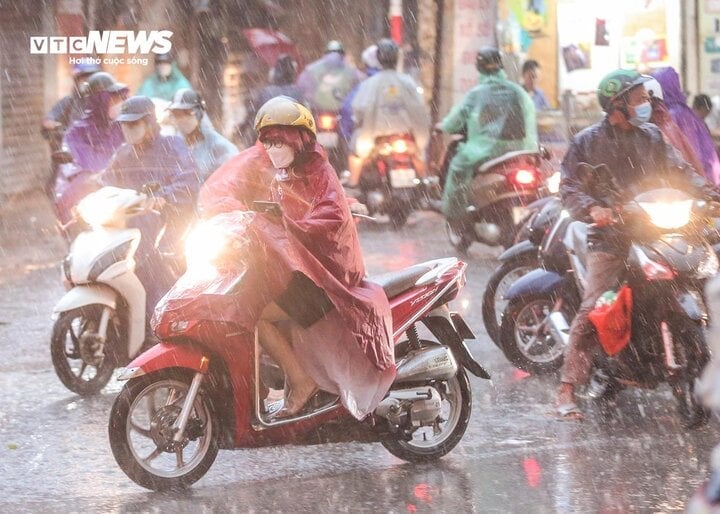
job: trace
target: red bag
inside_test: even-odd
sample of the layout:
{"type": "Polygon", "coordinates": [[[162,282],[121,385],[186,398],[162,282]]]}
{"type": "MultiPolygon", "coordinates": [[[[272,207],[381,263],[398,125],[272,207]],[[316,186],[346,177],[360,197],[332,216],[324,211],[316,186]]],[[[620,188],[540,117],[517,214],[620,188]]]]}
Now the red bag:
{"type": "Polygon", "coordinates": [[[628,345],[631,337],[632,311],[632,289],[627,285],[623,285],[618,292],[616,300],[612,304],[595,307],[587,316],[595,327],[602,347],[609,356],[614,356],[628,345]]]}

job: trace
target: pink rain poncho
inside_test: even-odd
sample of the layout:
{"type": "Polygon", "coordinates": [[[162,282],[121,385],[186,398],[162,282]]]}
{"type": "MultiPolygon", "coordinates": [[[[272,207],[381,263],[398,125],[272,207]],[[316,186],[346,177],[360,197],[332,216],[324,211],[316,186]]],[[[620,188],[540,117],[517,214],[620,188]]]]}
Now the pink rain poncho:
{"type": "MultiPolygon", "coordinates": [[[[359,420],[372,411],[387,392],[395,376],[391,314],[388,301],[381,287],[365,280],[365,270],[357,233],[341,184],[320,145],[312,143],[310,149],[300,155],[290,175],[273,181],[270,190],[272,199],[281,205],[282,217],[244,212],[248,206],[250,190],[262,200],[267,198],[257,186],[264,168],[271,176],[277,171],[272,168],[262,145],[256,145],[230,160],[209,179],[200,194],[200,207],[205,216],[220,214],[212,220],[224,227],[231,226],[236,240],[244,242],[242,250],[229,266],[233,267],[232,278],[244,274],[232,295],[209,294],[203,291],[220,290],[216,286],[183,284],[184,277],[161,304],[165,319],[172,319],[172,311],[177,310],[187,319],[188,303],[193,302],[194,319],[208,319],[228,321],[247,331],[253,331],[260,314],[268,303],[287,296],[289,285],[301,277],[310,289],[319,286],[331,304],[322,317],[308,326],[296,322],[293,328],[293,344],[299,359],[321,388],[340,395],[343,405],[359,420]]],[[[297,129],[282,129],[296,133],[297,129]]]]}

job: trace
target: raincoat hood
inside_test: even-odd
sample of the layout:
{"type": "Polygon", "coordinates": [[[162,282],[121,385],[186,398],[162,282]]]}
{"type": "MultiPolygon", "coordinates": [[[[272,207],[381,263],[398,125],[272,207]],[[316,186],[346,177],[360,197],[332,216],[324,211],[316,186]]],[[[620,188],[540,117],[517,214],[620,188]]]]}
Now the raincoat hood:
{"type": "Polygon", "coordinates": [[[708,128],[705,124],[686,103],[686,96],[682,90],[677,72],[671,66],[659,70],[653,74],[662,87],[665,103],[674,121],[686,137],[702,164],[701,172],[716,185],[720,185],[720,160],[708,128]]]}
{"type": "Polygon", "coordinates": [[[665,103],[669,106],[673,106],[675,104],[686,104],[686,96],[682,90],[680,83],[679,75],[677,73],[672,67],[666,67],[659,70],[652,74],[655,79],[659,82],[662,88],[665,103]]]}
{"type": "Polygon", "coordinates": [[[331,52],[324,55],[320,60],[323,64],[331,68],[340,68],[345,66],[346,64],[344,55],[338,52],[331,52]]]}

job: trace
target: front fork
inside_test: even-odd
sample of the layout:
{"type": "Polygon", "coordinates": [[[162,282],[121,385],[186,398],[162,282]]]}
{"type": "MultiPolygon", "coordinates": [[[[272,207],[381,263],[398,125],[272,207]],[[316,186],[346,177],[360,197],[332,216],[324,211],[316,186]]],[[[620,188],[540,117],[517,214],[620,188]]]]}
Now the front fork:
{"type": "Polygon", "coordinates": [[[201,372],[196,372],[191,383],[189,390],[182,407],[180,414],[176,420],[174,429],[175,433],[173,440],[179,443],[183,441],[185,437],[185,432],[189,418],[202,382],[205,374],[201,372]]]}

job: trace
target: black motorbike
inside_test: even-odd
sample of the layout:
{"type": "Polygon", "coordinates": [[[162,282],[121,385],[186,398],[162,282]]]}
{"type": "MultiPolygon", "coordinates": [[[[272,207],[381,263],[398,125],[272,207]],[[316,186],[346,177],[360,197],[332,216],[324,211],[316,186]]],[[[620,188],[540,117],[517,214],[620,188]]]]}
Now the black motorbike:
{"type": "Polygon", "coordinates": [[[412,134],[397,134],[377,137],[374,142],[373,150],[363,164],[359,186],[361,193],[359,200],[367,206],[370,215],[387,214],[393,228],[398,229],[404,225],[412,211],[416,209],[423,198],[427,180],[418,177],[416,161],[418,149],[412,134]]]}
{"type": "Polygon", "coordinates": [[[493,341],[499,345],[499,335],[502,316],[507,303],[504,296],[510,286],[518,279],[538,266],[540,261],[539,250],[544,237],[553,226],[561,214],[562,208],[561,202],[558,196],[548,196],[531,203],[528,207],[530,214],[518,232],[515,244],[503,252],[498,258],[499,264],[489,278],[483,295],[482,310],[483,321],[488,334],[493,341]]]}
{"type": "MultiPolygon", "coordinates": [[[[706,239],[715,226],[710,216],[717,215],[718,207],[665,184],[657,184],[634,195],[633,201],[621,203],[609,200],[605,203],[617,212],[617,225],[631,242],[624,279],[632,292],[633,306],[631,317],[632,332],[629,344],[613,357],[598,351],[589,395],[599,399],[609,399],[628,384],[652,389],[663,383],[669,384],[678,402],[678,411],[685,427],[695,427],[707,421],[707,411],[698,403],[693,392],[696,379],[709,359],[709,353],[704,334],[706,310],[702,291],[706,280],[716,274],[719,268],[717,255],[706,239]]],[[[553,228],[564,233],[563,241],[569,260],[568,271],[539,268],[520,278],[506,294],[508,301],[501,327],[501,343],[503,350],[513,364],[534,374],[558,370],[569,338],[569,324],[580,303],[586,275],[587,235],[590,225],[565,218],[553,228]]],[[[606,169],[597,172],[599,182],[612,183],[606,169]]],[[[619,198],[618,187],[608,185],[606,189],[619,198]]]]}

